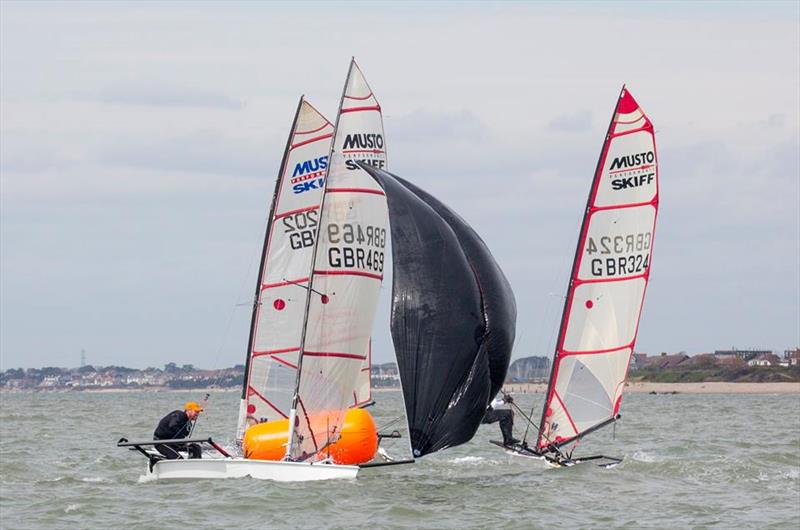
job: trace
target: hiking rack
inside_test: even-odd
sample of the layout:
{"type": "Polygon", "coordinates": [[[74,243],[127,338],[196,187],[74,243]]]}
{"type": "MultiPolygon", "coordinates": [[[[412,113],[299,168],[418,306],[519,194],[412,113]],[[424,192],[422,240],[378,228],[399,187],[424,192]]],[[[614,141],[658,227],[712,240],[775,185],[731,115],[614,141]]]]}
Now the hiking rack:
{"type": "Polygon", "coordinates": [[[166,458],[163,456],[151,453],[145,450],[144,447],[158,445],[183,444],[194,443],[211,447],[223,456],[230,458],[230,454],[210,437],[204,438],[192,438],[176,439],[158,440],[130,441],[125,437],[118,439],[117,447],[127,447],[131,450],[138,451],[148,459],[151,472],[155,463],[166,458]]]}

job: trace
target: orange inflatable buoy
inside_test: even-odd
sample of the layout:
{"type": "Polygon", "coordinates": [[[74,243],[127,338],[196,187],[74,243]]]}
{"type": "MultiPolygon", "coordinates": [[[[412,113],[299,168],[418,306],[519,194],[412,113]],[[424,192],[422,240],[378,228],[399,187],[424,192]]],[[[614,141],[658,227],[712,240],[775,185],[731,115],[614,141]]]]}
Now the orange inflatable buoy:
{"type": "Polygon", "coordinates": [[[285,419],[256,424],[248,428],[245,433],[243,440],[243,451],[245,458],[250,459],[278,461],[276,460],[282,460],[286,453],[286,447],[288,439],[289,421],[285,419]]]}
{"type": "MultiPolygon", "coordinates": [[[[374,457],[378,446],[377,430],[374,421],[369,412],[363,409],[356,408],[347,410],[339,439],[336,442],[325,448],[318,455],[320,459],[330,456],[335,463],[353,465],[368,462],[374,457]]],[[[249,459],[266,460],[281,460],[285,456],[289,425],[287,419],[255,424],[245,432],[243,443],[244,456],[249,459]]],[[[325,432],[327,419],[325,414],[310,417],[311,423],[315,432],[325,432]]]]}
{"type": "Polygon", "coordinates": [[[348,409],[342,429],[340,438],[321,452],[330,455],[335,463],[352,465],[364,463],[370,461],[376,453],[378,446],[377,430],[373,419],[367,410],[359,408],[348,409]]]}

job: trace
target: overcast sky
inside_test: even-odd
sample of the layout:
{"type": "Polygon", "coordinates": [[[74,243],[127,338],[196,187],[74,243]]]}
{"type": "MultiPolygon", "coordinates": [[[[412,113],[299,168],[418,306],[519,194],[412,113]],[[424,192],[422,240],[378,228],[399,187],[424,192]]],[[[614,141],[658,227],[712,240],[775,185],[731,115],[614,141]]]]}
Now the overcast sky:
{"type": "MultiPolygon", "coordinates": [[[[81,348],[95,365],[161,366],[170,361],[212,368],[244,363],[250,313],[245,305],[252,297],[269,201],[297,99],[302,93],[333,121],[350,58],[354,54],[383,107],[390,170],[428,190],[462,215],[484,238],[513,285],[519,309],[514,357],[551,355],[583,209],[603,137],[621,85],[625,82],[655,124],[661,174],[661,199],[651,276],[636,350],[651,353],[755,347],[782,350],[800,344],[800,8],[798,2],[766,3],[551,4],[301,3],[3,3],[0,10],[0,368],[79,365],[81,348]]],[[[393,359],[388,323],[390,281],[387,277],[375,329],[374,360],[393,359]]]]}

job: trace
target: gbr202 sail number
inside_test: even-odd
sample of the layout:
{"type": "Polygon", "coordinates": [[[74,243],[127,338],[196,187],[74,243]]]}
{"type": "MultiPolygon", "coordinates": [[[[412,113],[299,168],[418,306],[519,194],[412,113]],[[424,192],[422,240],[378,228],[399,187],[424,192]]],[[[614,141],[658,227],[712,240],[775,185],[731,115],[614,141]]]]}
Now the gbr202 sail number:
{"type": "Polygon", "coordinates": [[[633,234],[595,237],[588,237],[586,248],[586,253],[591,257],[590,264],[591,275],[595,277],[609,277],[642,273],[648,268],[651,242],[651,232],[641,232],[633,234]]]}
{"type": "Polygon", "coordinates": [[[289,241],[290,247],[294,250],[313,246],[318,222],[318,217],[319,213],[316,209],[304,212],[300,212],[282,217],[282,221],[284,228],[284,233],[289,233],[289,241]]]}

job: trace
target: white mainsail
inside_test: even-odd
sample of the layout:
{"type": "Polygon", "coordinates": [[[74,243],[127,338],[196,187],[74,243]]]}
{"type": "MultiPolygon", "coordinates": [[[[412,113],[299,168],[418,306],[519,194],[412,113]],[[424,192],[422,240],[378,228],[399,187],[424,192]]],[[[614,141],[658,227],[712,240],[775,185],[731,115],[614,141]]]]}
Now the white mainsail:
{"type": "Polygon", "coordinates": [[[354,161],[362,161],[381,168],[385,167],[386,157],[381,108],[354,60],[350,66],[339,110],[320,214],[319,236],[311,275],[312,294],[307,301],[306,324],[301,342],[297,389],[290,417],[290,443],[286,454],[293,460],[306,460],[320,457],[320,451],[338,438],[346,409],[353,404],[353,391],[367,355],[372,327],[384,268],[388,221],[385,193],[370,176],[356,165],[354,161]]]}
{"type": "Polygon", "coordinates": [[[352,406],[358,407],[368,405],[372,403],[371,380],[371,363],[372,349],[370,340],[367,351],[367,355],[362,364],[353,393],[353,401],[352,406]]]}
{"type": "Polygon", "coordinates": [[[658,170],[653,125],[627,90],[623,86],[603,147],[591,189],[572,272],[536,447],[538,451],[571,443],[586,433],[614,420],[618,414],[628,368],[633,351],[650,270],[652,249],[658,205],[658,170]]]}
{"type": "Polygon", "coordinates": [[[304,314],[308,295],[308,278],[319,220],[319,211],[334,126],[305,100],[301,98],[289,138],[277,182],[267,229],[257,285],[236,439],[240,440],[249,424],[287,418],[290,410],[295,388],[304,314]]]}

